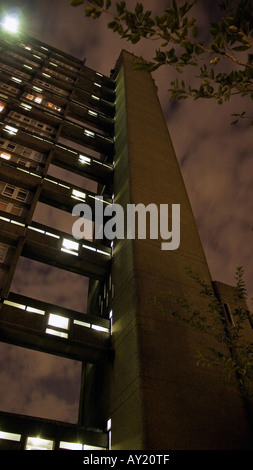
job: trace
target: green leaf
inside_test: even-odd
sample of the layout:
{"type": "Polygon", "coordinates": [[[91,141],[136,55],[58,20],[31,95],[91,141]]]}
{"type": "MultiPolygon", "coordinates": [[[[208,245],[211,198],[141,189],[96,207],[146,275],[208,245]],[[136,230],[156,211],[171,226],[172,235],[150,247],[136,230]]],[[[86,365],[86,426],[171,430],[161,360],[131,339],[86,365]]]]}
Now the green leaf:
{"type": "Polygon", "coordinates": [[[102,13],[102,12],[94,7],[90,7],[88,6],[84,9],[86,17],[91,17],[92,19],[96,19],[100,17],[102,13]]]}
{"type": "Polygon", "coordinates": [[[245,51],[249,49],[250,45],[250,44],[246,45],[238,46],[232,48],[232,50],[239,51],[245,51]]]}
{"type": "Polygon", "coordinates": [[[137,17],[140,15],[142,15],[143,11],[143,7],[142,3],[137,2],[136,6],[135,7],[135,13],[137,17]]]}
{"type": "Polygon", "coordinates": [[[228,30],[232,32],[238,32],[238,28],[236,26],[232,25],[230,26],[229,26],[228,30]]]}
{"type": "Polygon", "coordinates": [[[116,20],[112,20],[114,21],[109,22],[107,26],[108,26],[108,28],[113,30],[115,32],[118,30],[119,24],[116,20]]]}
{"type": "Polygon", "coordinates": [[[124,14],[126,5],[126,2],[124,1],[120,1],[122,2],[116,3],[117,10],[119,15],[120,15],[124,14]]]}
{"type": "Polygon", "coordinates": [[[106,0],[106,10],[108,10],[111,6],[111,0],[106,0]]]}

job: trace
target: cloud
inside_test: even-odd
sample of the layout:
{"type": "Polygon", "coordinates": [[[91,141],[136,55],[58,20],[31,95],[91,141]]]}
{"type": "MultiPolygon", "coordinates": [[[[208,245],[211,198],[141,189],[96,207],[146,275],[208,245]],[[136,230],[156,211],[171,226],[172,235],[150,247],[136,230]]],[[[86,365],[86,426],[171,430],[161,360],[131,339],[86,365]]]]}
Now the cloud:
{"type": "Polygon", "coordinates": [[[0,394],[1,410],[45,418],[69,422],[76,422],[78,414],[78,404],[80,388],[81,366],[79,362],[21,348],[0,343],[0,353],[1,383],[0,394]]]}

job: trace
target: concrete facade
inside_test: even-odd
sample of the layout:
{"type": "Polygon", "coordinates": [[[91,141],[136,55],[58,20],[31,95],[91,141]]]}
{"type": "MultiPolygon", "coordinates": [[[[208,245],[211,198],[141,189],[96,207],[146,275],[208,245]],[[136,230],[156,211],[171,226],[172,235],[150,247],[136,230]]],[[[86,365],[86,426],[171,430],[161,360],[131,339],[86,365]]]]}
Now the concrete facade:
{"type": "Polygon", "coordinates": [[[120,240],[115,243],[112,268],[112,278],[115,285],[115,298],[112,304],[113,312],[113,346],[115,353],[114,365],[110,370],[110,414],[112,421],[112,449],[232,449],[249,448],[251,436],[242,399],[226,388],[222,381],[220,370],[196,368],[196,349],[215,345],[208,336],[200,335],[193,329],[171,318],[169,311],[175,308],[164,294],[171,291],[180,299],[188,292],[190,301],[195,309],[207,311],[206,299],[199,295],[199,288],[184,270],[187,265],[199,274],[200,278],[212,288],[211,278],[177,160],[160,106],[152,77],[144,72],[135,72],[134,67],[135,56],[123,51],[117,63],[116,85],[115,172],[114,182],[115,202],[122,205],[142,203],[146,204],[179,203],[181,207],[181,246],[175,251],[161,251],[161,240],[120,240]],[[164,298],[162,309],[153,299],[164,298]]]}

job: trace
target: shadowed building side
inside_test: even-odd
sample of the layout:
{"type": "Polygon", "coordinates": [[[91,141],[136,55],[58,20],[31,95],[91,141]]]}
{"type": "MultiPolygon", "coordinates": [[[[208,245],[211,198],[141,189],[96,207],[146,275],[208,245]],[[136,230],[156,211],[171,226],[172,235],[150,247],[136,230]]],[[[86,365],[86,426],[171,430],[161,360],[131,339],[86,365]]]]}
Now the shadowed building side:
{"type": "Polygon", "coordinates": [[[167,300],[162,309],[153,301],[164,292],[172,292],[180,299],[188,292],[190,301],[195,309],[207,311],[207,301],[199,295],[198,287],[186,272],[185,267],[190,266],[211,289],[211,278],[185,187],[157,95],[152,77],[147,73],[134,70],[135,56],[123,51],[117,63],[116,76],[115,172],[114,179],[115,202],[126,208],[126,204],[168,204],[168,230],[171,230],[171,204],[181,204],[181,240],[178,250],[161,251],[161,239],[126,239],[115,241],[112,269],[112,279],[115,285],[115,297],[111,305],[113,309],[113,345],[115,352],[114,362],[108,373],[110,399],[107,404],[112,422],[112,449],[237,449],[250,447],[251,437],[242,398],[227,389],[222,380],[220,368],[206,369],[196,368],[196,352],[200,345],[204,347],[215,346],[212,339],[171,318],[168,312],[176,307],[167,300]]]}

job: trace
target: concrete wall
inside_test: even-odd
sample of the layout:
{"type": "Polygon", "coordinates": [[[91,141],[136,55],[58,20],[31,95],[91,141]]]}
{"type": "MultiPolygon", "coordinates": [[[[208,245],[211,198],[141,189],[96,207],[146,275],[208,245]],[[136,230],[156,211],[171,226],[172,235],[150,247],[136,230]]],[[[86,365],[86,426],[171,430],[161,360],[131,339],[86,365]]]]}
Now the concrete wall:
{"type": "Polygon", "coordinates": [[[206,300],[199,295],[198,287],[185,271],[185,266],[190,265],[211,288],[211,279],[182,177],[163,115],[161,110],[153,80],[149,74],[133,71],[134,56],[123,51],[117,65],[116,136],[115,177],[114,185],[115,202],[122,205],[143,203],[168,204],[181,204],[181,241],[179,249],[172,251],[161,251],[161,240],[115,240],[112,273],[112,278],[115,285],[115,298],[112,304],[113,312],[113,333],[112,338],[115,354],[114,364],[108,367],[109,386],[104,388],[104,398],[108,408],[108,415],[112,420],[112,449],[240,449],[249,447],[249,433],[244,406],[241,397],[227,389],[221,378],[221,370],[196,367],[196,353],[198,347],[207,348],[214,345],[212,337],[202,335],[182,322],[171,318],[169,310],[175,308],[162,293],[172,291],[178,297],[183,297],[187,291],[195,309],[207,312],[206,300]],[[166,299],[161,308],[152,300],[158,297],[166,299]]]}

